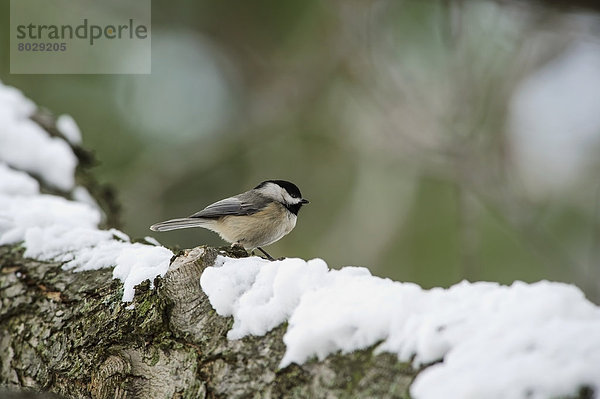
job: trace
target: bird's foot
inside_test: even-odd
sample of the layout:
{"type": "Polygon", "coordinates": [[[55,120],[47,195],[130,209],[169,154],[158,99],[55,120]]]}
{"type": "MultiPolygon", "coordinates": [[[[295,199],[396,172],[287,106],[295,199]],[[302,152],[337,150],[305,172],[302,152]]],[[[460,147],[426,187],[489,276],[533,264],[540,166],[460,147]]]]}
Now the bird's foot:
{"type": "Polygon", "coordinates": [[[248,253],[244,247],[238,243],[235,243],[231,245],[231,252],[237,256],[241,257],[248,256],[248,253]]]}

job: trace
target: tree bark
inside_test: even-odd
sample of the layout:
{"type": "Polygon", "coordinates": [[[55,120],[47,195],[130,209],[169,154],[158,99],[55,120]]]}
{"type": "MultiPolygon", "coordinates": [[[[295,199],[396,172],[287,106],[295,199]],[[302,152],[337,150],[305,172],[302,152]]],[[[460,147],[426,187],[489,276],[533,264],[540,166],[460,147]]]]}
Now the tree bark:
{"type": "Polygon", "coordinates": [[[63,271],[58,263],[42,262],[22,257],[23,247],[0,246],[0,352],[2,356],[0,382],[4,387],[53,392],[69,398],[282,398],[292,397],[310,398],[406,398],[415,371],[391,354],[374,355],[371,348],[346,355],[336,354],[324,360],[277,369],[286,347],[282,341],[286,326],[282,325],[262,337],[250,337],[234,341],[227,340],[226,333],[232,325],[232,319],[218,316],[200,287],[199,278],[205,267],[212,265],[218,253],[239,257],[247,255],[228,248],[199,247],[180,254],[172,263],[166,275],[154,281],[154,290],[147,281],[137,286],[133,310],[121,301],[122,283],[112,279],[111,269],[77,273],[63,271]]]}

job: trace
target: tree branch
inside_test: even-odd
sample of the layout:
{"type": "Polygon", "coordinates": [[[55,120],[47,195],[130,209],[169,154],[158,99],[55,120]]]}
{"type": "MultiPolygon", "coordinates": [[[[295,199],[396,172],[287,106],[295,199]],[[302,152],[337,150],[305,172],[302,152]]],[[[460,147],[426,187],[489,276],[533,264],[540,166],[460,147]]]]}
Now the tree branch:
{"type": "Polygon", "coordinates": [[[414,370],[390,354],[373,355],[371,348],[346,355],[333,355],[322,361],[311,361],[301,366],[293,365],[280,370],[278,366],[285,349],[282,339],[286,326],[279,326],[263,337],[251,337],[229,342],[225,336],[233,320],[217,316],[199,285],[200,275],[205,267],[212,265],[218,253],[237,257],[246,255],[227,248],[199,247],[184,253],[175,259],[165,277],[155,279],[156,290],[150,288],[149,280],[137,287],[132,310],[121,301],[123,287],[108,269],[79,273],[63,272],[59,264],[42,262],[24,258],[20,247],[0,246],[0,353],[4,353],[0,375],[0,382],[10,387],[49,391],[73,398],[161,398],[182,397],[235,398],[252,397],[368,397],[399,398],[408,397],[407,389],[415,374],[414,370]]]}

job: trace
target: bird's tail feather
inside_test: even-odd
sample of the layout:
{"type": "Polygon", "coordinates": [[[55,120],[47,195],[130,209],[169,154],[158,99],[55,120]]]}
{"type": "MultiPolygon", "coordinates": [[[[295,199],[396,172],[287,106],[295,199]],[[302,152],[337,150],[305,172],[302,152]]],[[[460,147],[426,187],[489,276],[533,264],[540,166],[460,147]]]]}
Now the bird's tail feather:
{"type": "Polygon", "coordinates": [[[155,225],[150,226],[151,230],[160,232],[173,230],[180,229],[196,227],[209,227],[208,225],[210,222],[205,219],[195,218],[178,218],[154,224],[155,225]]]}

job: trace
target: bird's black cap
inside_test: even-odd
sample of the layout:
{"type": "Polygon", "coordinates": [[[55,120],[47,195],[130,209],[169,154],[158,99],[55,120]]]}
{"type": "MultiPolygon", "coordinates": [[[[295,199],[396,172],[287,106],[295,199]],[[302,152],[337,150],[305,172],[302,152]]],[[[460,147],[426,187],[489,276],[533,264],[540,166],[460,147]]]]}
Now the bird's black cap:
{"type": "Polygon", "coordinates": [[[298,187],[294,184],[288,181],[282,180],[269,180],[261,182],[257,187],[256,185],[255,189],[258,189],[263,187],[268,183],[273,183],[278,185],[287,191],[290,196],[294,198],[302,198],[302,197],[301,193],[298,187]]]}

